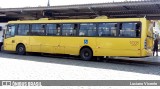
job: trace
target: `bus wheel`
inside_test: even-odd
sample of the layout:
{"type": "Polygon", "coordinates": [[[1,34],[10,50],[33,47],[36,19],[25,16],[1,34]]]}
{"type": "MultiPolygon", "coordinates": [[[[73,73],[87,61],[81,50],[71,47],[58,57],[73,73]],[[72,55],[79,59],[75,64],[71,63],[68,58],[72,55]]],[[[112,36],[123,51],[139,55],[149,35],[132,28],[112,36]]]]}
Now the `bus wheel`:
{"type": "Polygon", "coordinates": [[[19,44],[16,48],[16,50],[17,54],[22,55],[24,55],[26,53],[26,49],[24,45],[23,44],[19,44]]]}
{"type": "Polygon", "coordinates": [[[93,55],[93,53],[91,49],[88,48],[84,48],[80,51],[80,55],[83,60],[88,61],[92,59],[93,55]]]}

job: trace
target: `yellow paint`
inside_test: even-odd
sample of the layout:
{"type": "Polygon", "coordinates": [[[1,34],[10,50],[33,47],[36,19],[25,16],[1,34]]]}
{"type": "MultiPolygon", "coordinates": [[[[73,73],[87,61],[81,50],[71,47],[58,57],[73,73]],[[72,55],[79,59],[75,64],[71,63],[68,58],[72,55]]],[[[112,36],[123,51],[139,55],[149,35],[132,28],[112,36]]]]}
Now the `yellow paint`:
{"type": "Polygon", "coordinates": [[[151,51],[153,44],[153,40],[152,38],[148,38],[147,35],[151,35],[152,34],[148,29],[149,22],[144,18],[122,18],[120,19],[79,19],[73,20],[75,19],[67,20],[36,20],[16,21],[10,21],[8,24],[31,23],[74,23],[93,22],[132,22],[139,21],[142,23],[142,27],[141,38],[123,38],[99,37],[75,37],[55,36],[17,36],[5,39],[4,42],[4,48],[5,50],[16,51],[16,48],[17,44],[22,43],[25,45],[27,53],[28,52],[36,52],[49,53],[62,54],[79,55],[80,49],[81,47],[85,46],[89,46],[93,51],[94,56],[132,56],[139,57],[146,56],[150,56],[152,51],[151,51]],[[147,49],[144,48],[144,41],[147,40],[147,49]],[[87,39],[88,41],[88,45],[84,44],[84,40],[87,39]],[[11,43],[14,39],[15,43],[11,43]],[[135,42],[136,42],[136,44],[132,43],[135,42]]]}

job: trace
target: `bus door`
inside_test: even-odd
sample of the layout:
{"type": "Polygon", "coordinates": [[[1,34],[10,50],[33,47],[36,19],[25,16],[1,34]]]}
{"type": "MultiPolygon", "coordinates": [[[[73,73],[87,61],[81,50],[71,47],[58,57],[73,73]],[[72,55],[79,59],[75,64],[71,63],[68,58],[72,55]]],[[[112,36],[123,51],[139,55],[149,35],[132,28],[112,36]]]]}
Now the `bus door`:
{"type": "Polygon", "coordinates": [[[14,38],[16,31],[16,27],[18,26],[14,25],[8,25],[7,30],[6,28],[5,35],[4,46],[4,50],[9,50],[13,51],[16,49],[13,49],[13,44],[15,44],[15,36],[14,38]]]}

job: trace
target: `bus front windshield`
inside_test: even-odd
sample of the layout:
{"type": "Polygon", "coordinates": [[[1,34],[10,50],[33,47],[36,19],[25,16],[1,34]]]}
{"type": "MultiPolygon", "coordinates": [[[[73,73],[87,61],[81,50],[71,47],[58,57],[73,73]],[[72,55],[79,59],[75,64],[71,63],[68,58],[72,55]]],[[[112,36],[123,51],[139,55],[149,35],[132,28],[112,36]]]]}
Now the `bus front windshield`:
{"type": "Polygon", "coordinates": [[[15,35],[15,31],[16,27],[15,25],[8,25],[6,30],[5,31],[5,38],[13,37],[15,35]]]}

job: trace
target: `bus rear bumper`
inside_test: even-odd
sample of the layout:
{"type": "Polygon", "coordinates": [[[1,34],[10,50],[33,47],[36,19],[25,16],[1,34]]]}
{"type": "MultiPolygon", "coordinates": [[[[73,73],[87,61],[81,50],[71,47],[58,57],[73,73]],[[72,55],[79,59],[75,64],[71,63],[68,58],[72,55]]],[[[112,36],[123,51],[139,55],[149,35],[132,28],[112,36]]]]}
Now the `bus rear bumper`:
{"type": "Polygon", "coordinates": [[[153,55],[153,51],[151,50],[149,50],[143,49],[141,53],[141,56],[152,56],[153,55]]]}

